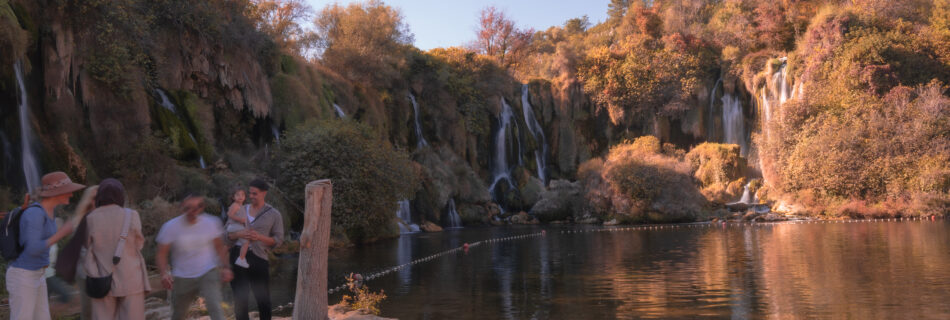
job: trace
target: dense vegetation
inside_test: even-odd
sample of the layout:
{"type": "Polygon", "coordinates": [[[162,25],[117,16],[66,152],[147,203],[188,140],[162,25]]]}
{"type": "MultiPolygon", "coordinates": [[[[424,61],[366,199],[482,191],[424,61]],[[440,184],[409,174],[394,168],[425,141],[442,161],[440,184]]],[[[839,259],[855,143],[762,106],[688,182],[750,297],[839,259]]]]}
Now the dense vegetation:
{"type": "Polygon", "coordinates": [[[395,150],[385,141],[379,141],[366,126],[352,122],[335,121],[304,124],[288,132],[278,155],[279,183],[287,188],[290,201],[304,204],[304,191],[307,183],[321,179],[332,179],[334,203],[332,213],[332,220],[336,226],[342,229],[351,240],[362,242],[388,236],[399,231],[392,219],[392,213],[396,211],[396,201],[412,196],[418,187],[418,174],[406,155],[395,150]]]}
{"type": "MultiPolygon", "coordinates": [[[[172,203],[191,190],[224,199],[229,186],[266,174],[278,184],[271,200],[299,227],[303,186],[309,179],[333,178],[337,189],[334,231],[358,242],[393,235],[392,213],[397,199],[411,199],[415,221],[441,222],[451,201],[466,223],[484,223],[523,211],[554,212],[542,221],[601,219],[626,222],[699,220],[737,198],[748,181],[766,203],[791,203],[814,215],[915,215],[947,212],[950,205],[950,117],[946,90],[950,80],[950,0],[804,0],[796,1],[612,0],[606,21],[593,23],[584,15],[540,31],[518,26],[509,14],[490,6],[478,15],[480,25],[470,45],[422,51],[412,46],[413,36],[399,10],[377,0],[313,9],[300,0],[145,1],[0,0],[0,46],[0,64],[24,64],[44,170],[64,170],[85,183],[113,175],[123,180],[137,205],[149,210],[174,211],[172,203]],[[513,182],[488,192],[495,170],[502,99],[514,109],[505,162],[513,182]],[[751,150],[724,143],[723,96],[741,101],[740,119],[751,150]],[[536,203],[561,203],[578,212],[532,209],[536,203]],[[779,79],[794,87],[787,102],[778,103],[779,79]],[[528,115],[538,120],[546,140],[529,132],[528,115]],[[158,89],[166,93],[176,110],[164,108],[158,89]],[[521,85],[526,84],[531,111],[522,101],[521,85]],[[541,159],[547,159],[546,179],[540,178],[541,159]],[[200,158],[209,163],[207,169],[197,169],[200,158]],[[568,203],[547,199],[567,195],[568,203]],[[418,100],[418,111],[410,102],[410,94],[418,100]]],[[[14,157],[4,156],[0,205],[8,206],[22,190],[14,157]]],[[[0,68],[0,100],[7,106],[17,101],[13,71],[0,68]]],[[[16,112],[0,112],[4,140],[18,141],[16,112]]]]}

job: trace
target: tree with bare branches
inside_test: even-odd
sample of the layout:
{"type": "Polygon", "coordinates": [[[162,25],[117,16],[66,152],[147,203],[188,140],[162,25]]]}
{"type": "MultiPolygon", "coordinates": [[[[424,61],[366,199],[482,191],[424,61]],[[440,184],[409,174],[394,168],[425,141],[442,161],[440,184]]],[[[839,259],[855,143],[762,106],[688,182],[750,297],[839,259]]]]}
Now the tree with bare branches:
{"type": "Polygon", "coordinates": [[[504,12],[493,6],[489,6],[481,11],[479,21],[479,28],[477,31],[477,40],[474,48],[481,53],[495,58],[502,66],[508,68],[514,64],[526,55],[529,47],[534,30],[529,28],[525,30],[516,27],[514,21],[507,17],[504,12]]]}

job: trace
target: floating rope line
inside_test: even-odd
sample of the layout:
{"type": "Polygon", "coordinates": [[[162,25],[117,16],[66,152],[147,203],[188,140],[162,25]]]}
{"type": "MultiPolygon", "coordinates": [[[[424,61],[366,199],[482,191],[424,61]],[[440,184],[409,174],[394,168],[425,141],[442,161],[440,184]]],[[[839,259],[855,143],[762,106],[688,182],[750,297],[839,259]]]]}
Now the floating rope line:
{"type": "MultiPolygon", "coordinates": [[[[409,267],[434,260],[441,257],[463,251],[486,244],[492,244],[540,237],[545,235],[547,231],[543,231],[535,233],[518,235],[493,238],[471,243],[466,243],[461,246],[437,253],[402,264],[382,269],[363,276],[361,282],[365,282],[376,279],[409,267]]],[[[332,294],[343,290],[348,286],[345,283],[329,289],[327,293],[332,294]]]]}
{"type": "MultiPolygon", "coordinates": [[[[726,221],[671,224],[648,225],[596,228],[577,230],[561,230],[559,234],[578,234],[612,232],[654,230],[668,230],[694,228],[747,227],[745,226],[766,227],[778,225],[805,224],[867,223],[909,221],[934,221],[943,217],[930,216],[926,217],[912,217],[868,219],[822,220],[795,220],[762,222],[748,221],[726,221]]],[[[471,243],[466,243],[459,247],[437,253],[402,264],[375,271],[363,276],[361,282],[365,282],[379,278],[409,267],[434,260],[441,257],[486,244],[493,244],[535,238],[545,236],[546,230],[535,233],[493,238],[471,243]]],[[[347,284],[342,284],[327,290],[330,295],[346,289],[347,284]]]]}

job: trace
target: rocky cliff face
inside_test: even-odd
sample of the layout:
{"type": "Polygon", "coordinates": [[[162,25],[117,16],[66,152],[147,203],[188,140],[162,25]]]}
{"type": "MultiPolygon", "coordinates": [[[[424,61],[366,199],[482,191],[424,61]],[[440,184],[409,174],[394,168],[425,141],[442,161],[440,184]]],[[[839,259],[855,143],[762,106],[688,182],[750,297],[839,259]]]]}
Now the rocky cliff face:
{"type": "MultiPolygon", "coordinates": [[[[105,80],[110,70],[102,70],[103,60],[122,56],[109,56],[109,48],[102,48],[100,36],[103,20],[89,23],[79,16],[84,11],[69,12],[72,5],[84,10],[95,4],[16,0],[0,2],[0,24],[3,28],[2,42],[11,44],[12,51],[4,51],[3,61],[22,61],[29,66],[26,83],[31,114],[42,148],[45,168],[67,168],[75,177],[116,176],[128,163],[119,160],[143,152],[137,147],[154,138],[153,130],[161,126],[152,111],[162,103],[156,90],[180,93],[173,102],[181,104],[182,114],[189,116],[189,128],[177,128],[193,135],[195,141],[208,146],[209,153],[214,154],[216,126],[232,125],[222,129],[244,131],[245,138],[232,141],[231,147],[249,140],[256,122],[263,122],[272,112],[272,99],[268,77],[256,52],[241,44],[215,39],[186,28],[153,20],[139,40],[117,44],[121,50],[137,50],[140,54],[135,61],[114,61],[122,72],[111,76],[122,78],[120,86],[105,80]],[[184,97],[194,97],[186,106],[184,97]]],[[[9,70],[12,64],[4,63],[4,101],[16,101],[9,70]]],[[[17,126],[4,126],[4,136],[18,137],[17,126]]],[[[4,110],[4,124],[17,113],[4,110]]],[[[9,184],[16,185],[16,179],[4,178],[9,184]]],[[[145,17],[153,12],[132,12],[145,17]]],[[[119,20],[112,27],[121,29],[119,20]]]]}

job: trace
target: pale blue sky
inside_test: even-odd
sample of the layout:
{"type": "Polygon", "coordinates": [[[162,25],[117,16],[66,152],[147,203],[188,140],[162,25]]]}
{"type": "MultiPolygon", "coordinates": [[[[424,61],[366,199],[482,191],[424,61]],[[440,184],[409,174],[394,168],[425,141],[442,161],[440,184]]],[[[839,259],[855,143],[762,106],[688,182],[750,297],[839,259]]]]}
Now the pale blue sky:
{"type": "MultiPolygon", "coordinates": [[[[587,15],[593,25],[606,19],[606,15],[608,0],[523,0],[507,1],[473,0],[383,0],[386,4],[401,9],[406,21],[415,37],[415,46],[424,50],[435,48],[464,45],[474,40],[479,12],[485,7],[493,5],[502,10],[521,28],[533,28],[537,30],[544,30],[551,26],[561,25],[568,19],[587,15]]],[[[316,12],[331,3],[338,2],[342,4],[356,2],[353,0],[307,0],[316,12]]]]}

